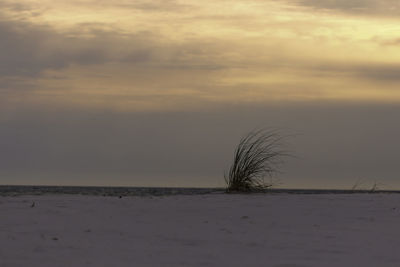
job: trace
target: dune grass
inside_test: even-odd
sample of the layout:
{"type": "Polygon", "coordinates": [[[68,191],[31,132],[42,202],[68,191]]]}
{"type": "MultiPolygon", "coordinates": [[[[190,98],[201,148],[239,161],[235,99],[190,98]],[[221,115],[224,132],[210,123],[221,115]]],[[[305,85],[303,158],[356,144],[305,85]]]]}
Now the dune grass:
{"type": "Polygon", "coordinates": [[[261,130],[253,131],[244,136],[240,141],[234,153],[234,157],[233,162],[230,168],[228,176],[225,175],[225,180],[227,184],[227,192],[247,192],[264,190],[273,186],[273,182],[266,182],[265,178],[272,178],[275,173],[279,172],[279,168],[283,162],[283,158],[289,154],[282,150],[282,142],[284,138],[278,131],[261,129],[261,130]]]}

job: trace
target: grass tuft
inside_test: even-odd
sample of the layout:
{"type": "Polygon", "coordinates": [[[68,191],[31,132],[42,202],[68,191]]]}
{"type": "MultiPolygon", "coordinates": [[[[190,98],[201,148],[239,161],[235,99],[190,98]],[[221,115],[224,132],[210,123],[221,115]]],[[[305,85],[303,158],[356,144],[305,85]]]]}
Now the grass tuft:
{"type": "Polygon", "coordinates": [[[244,136],[240,141],[234,153],[234,157],[233,162],[230,168],[228,176],[225,175],[225,180],[227,184],[227,192],[242,192],[261,191],[269,188],[273,186],[272,182],[267,183],[265,180],[266,177],[272,178],[275,173],[279,172],[279,168],[283,162],[283,158],[289,154],[282,150],[282,144],[284,138],[278,131],[261,129],[263,130],[253,131],[244,136]]]}

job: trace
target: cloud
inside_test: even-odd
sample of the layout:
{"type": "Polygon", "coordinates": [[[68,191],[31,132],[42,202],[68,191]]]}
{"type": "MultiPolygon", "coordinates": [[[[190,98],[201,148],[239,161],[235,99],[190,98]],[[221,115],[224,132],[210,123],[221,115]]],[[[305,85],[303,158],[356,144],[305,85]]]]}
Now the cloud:
{"type": "Polygon", "coordinates": [[[318,64],[313,66],[307,65],[304,67],[308,67],[311,73],[320,74],[333,77],[345,77],[367,81],[373,81],[377,83],[381,82],[386,83],[400,83],[400,64],[387,63],[371,62],[362,64],[342,62],[344,63],[326,63],[318,64]]]}
{"type": "Polygon", "coordinates": [[[0,0],[0,4],[2,7],[1,13],[12,13],[15,15],[19,13],[22,14],[26,15],[35,16],[40,15],[40,4],[35,4],[32,2],[18,2],[10,0],[0,0]]]}
{"type": "Polygon", "coordinates": [[[117,32],[111,32],[98,29],[101,25],[79,25],[79,30],[73,31],[66,34],[62,34],[47,26],[35,25],[23,22],[0,20],[0,34],[2,37],[2,42],[0,42],[0,76],[33,76],[38,75],[43,71],[49,69],[57,69],[64,68],[72,64],[85,65],[98,64],[113,61],[123,60],[131,62],[141,62],[145,61],[150,57],[151,51],[151,45],[148,41],[148,35],[139,33],[130,35],[128,39],[123,37],[117,32]],[[122,50],[129,45],[129,49],[122,50]],[[90,37],[81,36],[84,34],[90,37]]]}
{"type": "Polygon", "coordinates": [[[83,23],[76,25],[67,31],[61,32],[50,26],[30,23],[22,21],[8,20],[0,16],[0,34],[3,40],[0,44],[0,77],[37,77],[47,70],[58,70],[74,65],[100,65],[115,62],[159,69],[163,68],[176,69],[219,69],[223,67],[224,63],[216,61],[219,51],[223,51],[224,41],[219,41],[214,43],[194,38],[177,42],[171,41],[166,37],[160,34],[145,30],[132,33],[125,33],[107,24],[97,23],[83,23]]]}
{"type": "Polygon", "coordinates": [[[400,38],[396,38],[388,40],[381,40],[378,38],[374,38],[373,41],[378,42],[380,45],[385,46],[399,46],[400,44],[400,38]]]}
{"type": "Polygon", "coordinates": [[[2,42],[0,42],[0,76],[26,75],[30,75],[37,72],[41,67],[51,66],[52,64],[45,59],[40,62],[37,62],[37,53],[39,49],[39,43],[47,37],[47,32],[43,30],[39,30],[20,23],[13,23],[4,21],[0,21],[0,34],[2,37],[2,42]]]}
{"type": "Polygon", "coordinates": [[[379,82],[390,82],[399,83],[400,81],[400,64],[385,64],[387,65],[375,66],[358,66],[360,67],[354,69],[355,72],[362,77],[369,80],[373,80],[379,82]]]}
{"type": "MultiPolygon", "coordinates": [[[[145,11],[150,12],[184,12],[189,10],[193,7],[192,6],[188,4],[179,3],[178,1],[172,0],[160,0],[146,1],[141,0],[137,1],[122,1],[118,3],[113,3],[112,6],[116,6],[121,8],[136,9],[145,11]]],[[[102,1],[106,5],[111,3],[108,1],[102,1]]]]}
{"type": "Polygon", "coordinates": [[[351,14],[362,15],[366,15],[387,16],[396,17],[400,16],[400,3],[396,0],[326,0],[322,1],[318,0],[293,0],[288,3],[294,3],[300,5],[317,9],[329,10],[342,12],[351,14]]]}

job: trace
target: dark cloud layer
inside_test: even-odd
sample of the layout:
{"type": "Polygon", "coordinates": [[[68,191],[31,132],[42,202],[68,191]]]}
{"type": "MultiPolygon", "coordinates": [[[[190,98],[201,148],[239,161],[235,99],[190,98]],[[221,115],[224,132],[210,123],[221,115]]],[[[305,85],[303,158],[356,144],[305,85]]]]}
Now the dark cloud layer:
{"type": "Polygon", "coordinates": [[[348,63],[344,62],[340,64],[336,63],[326,63],[304,66],[312,72],[316,74],[318,73],[330,76],[342,77],[344,76],[356,78],[360,78],[367,81],[382,82],[382,83],[391,82],[395,83],[400,82],[400,64],[387,63],[371,62],[368,64],[360,64],[348,63]]]}
{"type": "Polygon", "coordinates": [[[223,171],[227,169],[235,146],[241,135],[255,127],[266,126],[280,128],[284,133],[299,134],[288,141],[289,147],[298,158],[288,160],[280,179],[286,187],[325,187],[340,186],[350,188],[357,179],[374,180],[381,182],[392,188],[400,188],[398,160],[400,156],[400,145],[398,138],[400,131],[397,121],[400,110],[398,106],[323,104],[306,106],[300,105],[268,107],[228,107],[223,111],[172,113],[107,113],[91,111],[78,111],[60,112],[42,110],[16,112],[10,117],[3,116],[0,122],[0,167],[2,174],[3,183],[13,183],[12,179],[7,177],[19,177],[17,183],[40,183],[45,175],[51,174],[51,184],[63,183],[114,184],[150,185],[154,181],[164,184],[215,186],[223,184],[223,171]],[[101,181],[96,180],[97,174],[103,177],[101,181]],[[65,174],[72,174],[66,181],[65,174]]]}

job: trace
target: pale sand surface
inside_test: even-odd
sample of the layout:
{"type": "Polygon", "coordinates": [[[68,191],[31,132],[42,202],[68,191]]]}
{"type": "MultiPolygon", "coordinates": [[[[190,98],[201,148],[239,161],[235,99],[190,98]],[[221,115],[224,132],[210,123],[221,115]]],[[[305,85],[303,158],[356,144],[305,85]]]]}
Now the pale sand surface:
{"type": "Polygon", "coordinates": [[[328,266],[400,266],[400,194],[297,195],[291,194],[231,195],[223,194],[156,197],[106,197],[55,195],[7,197],[0,197],[0,267],[38,266],[42,267],[85,266],[260,266],[285,267],[328,266]]]}

